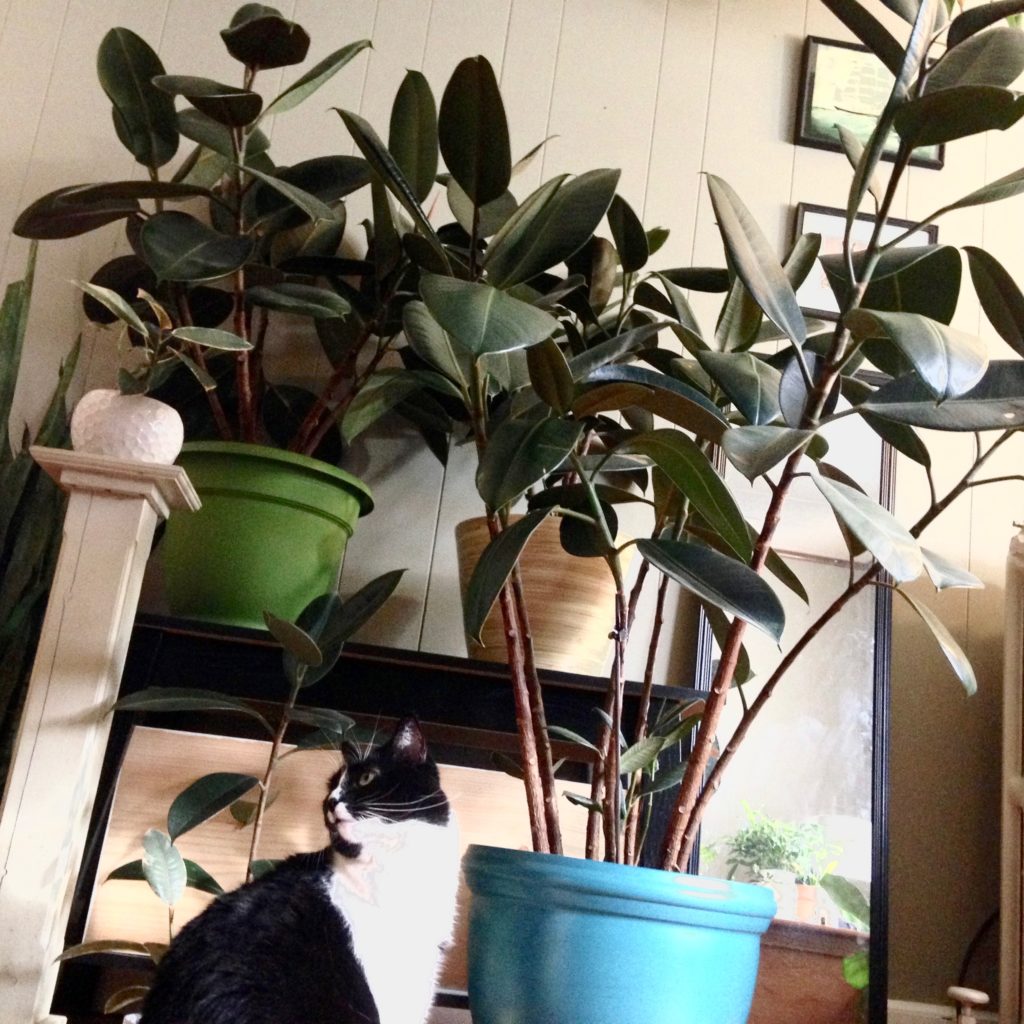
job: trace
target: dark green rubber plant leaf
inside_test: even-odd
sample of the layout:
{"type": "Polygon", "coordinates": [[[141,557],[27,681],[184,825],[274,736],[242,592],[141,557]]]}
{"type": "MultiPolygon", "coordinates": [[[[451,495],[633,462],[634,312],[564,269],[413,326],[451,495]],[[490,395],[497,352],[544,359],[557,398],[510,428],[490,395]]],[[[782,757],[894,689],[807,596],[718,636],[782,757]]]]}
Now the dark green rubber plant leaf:
{"type": "Polygon", "coordinates": [[[896,591],[914,610],[931,631],[943,654],[956,674],[968,695],[974,695],[977,690],[977,682],[974,670],[967,656],[938,616],[927,606],[913,598],[901,588],[896,591]]]}
{"type": "Polygon", "coordinates": [[[407,70],[392,107],[389,129],[388,148],[419,202],[424,201],[434,185],[438,164],[438,132],[437,109],[429,84],[422,72],[407,70]]]}
{"type": "Polygon", "coordinates": [[[1024,70],[1024,36],[1019,29],[1004,25],[973,36],[960,45],[947,50],[928,72],[927,92],[961,86],[981,86],[1010,87],[1024,70]]]}
{"type": "Polygon", "coordinates": [[[278,114],[294,108],[314,93],[358,54],[372,45],[368,39],[363,39],[345,46],[331,53],[284,90],[266,107],[261,116],[261,120],[272,114],[278,114]]]}
{"type": "Polygon", "coordinates": [[[691,592],[729,614],[737,616],[760,629],[777,642],[781,639],[785,623],[784,609],[771,587],[756,573],[745,564],[711,549],[687,542],[664,539],[641,539],[636,543],[641,555],[662,572],[691,592]]]}
{"type": "Polygon", "coordinates": [[[262,108],[262,97],[257,93],[202,77],[178,75],[158,75],[152,80],[155,86],[170,96],[182,95],[198,110],[222,125],[234,128],[243,127],[253,123],[258,117],[262,108]]]}
{"type": "Polygon", "coordinates": [[[425,304],[418,299],[404,304],[402,317],[404,330],[410,347],[417,356],[455,382],[463,394],[468,394],[470,380],[472,376],[472,358],[459,351],[449,335],[435,320],[425,304]]]}
{"type": "Polygon", "coordinates": [[[925,568],[933,584],[938,591],[956,588],[981,589],[985,586],[982,581],[971,573],[956,566],[935,552],[921,548],[925,568]]]}
{"type": "Polygon", "coordinates": [[[914,148],[942,144],[990,130],[1005,130],[1014,125],[1024,114],[1024,98],[1009,89],[982,85],[967,85],[926,93],[899,106],[895,111],[893,123],[904,142],[914,148]]]}
{"type": "Polygon", "coordinates": [[[150,687],[120,698],[111,709],[115,711],[146,711],[165,712],[188,711],[231,711],[244,714],[257,720],[272,737],[275,733],[268,721],[257,711],[243,700],[205,689],[176,687],[150,687]]]}
{"type": "Polygon", "coordinates": [[[539,343],[556,331],[558,323],[550,314],[484,283],[472,282],[430,274],[423,274],[420,283],[421,296],[434,318],[463,352],[475,357],[488,353],[509,352],[539,343]]]}
{"type": "Polygon", "coordinates": [[[301,63],[306,57],[311,39],[301,26],[282,17],[277,9],[256,3],[248,3],[239,8],[233,17],[228,28],[222,30],[220,34],[231,56],[251,69],[270,69],[301,63]]]}
{"type": "Polygon", "coordinates": [[[333,643],[338,642],[344,643],[379,610],[395,590],[406,570],[400,569],[390,571],[368,582],[353,594],[343,599],[341,607],[326,634],[326,638],[333,643]]]}
{"type": "Polygon", "coordinates": [[[811,478],[839,520],[899,583],[917,578],[923,570],[923,562],[920,549],[915,539],[895,517],[871,498],[856,489],[837,480],[830,480],[812,469],[811,478]]]}
{"type": "Polygon", "coordinates": [[[492,607],[530,537],[548,515],[548,510],[530,511],[512,525],[505,529],[484,548],[468,582],[463,603],[464,628],[467,637],[480,644],[481,640],[480,633],[492,607]]]}
{"type": "Polygon", "coordinates": [[[640,220],[628,203],[620,196],[616,194],[613,198],[607,212],[608,221],[623,273],[632,273],[640,269],[646,264],[649,257],[649,249],[648,240],[640,220]]]}
{"type": "Polygon", "coordinates": [[[717,352],[709,350],[697,353],[697,360],[730,399],[750,425],[763,425],[771,422],[780,416],[779,395],[781,380],[781,373],[763,360],[748,353],[730,352],[717,352]]]}
{"type": "Polygon", "coordinates": [[[873,53],[881,60],[893,75],[899,75],[903,60],[903,47],[887,29],[856,0],[823,0],[824,5],[873,53]]]}
{"type": "Polygon", "coordinates": [[[954,48],[975,34],[1003,19],[1024,12],[1024,0],[996,0],[990,3],[964,11],[951,21],[947,35],[947,48],[954,48]]]}
{"type": "Polygon", "coordinates": [[[254,776],[230,772],[218,772],[203,776],[191,784],[176,797],[168,810],[167,827],[172,841],[217,814],[258,784],[259,780],[254,776]]]}
{"type": "Polygon", "coordinates": [[[286,281],[276,285],[256,286],[245,291],[246,300],[251,304],[282,312],[322,319],[344,318],[352,311],[348,300],[333,290],[312,285],[286,281]]]}
{"type": "Polygon", "coordinates": [[[102,198],[96,195],[96,185],[86,184],[59,188],[37,199],[22,211],[15,220],[13,232],[20,237],[34,239],[61,239],[75,237],[137,213],[142,209],[135,197],[102,198]]]}
{"type": "Polygon", "coordinates": [[[972,281],[986,317],[1002,339],[1019,355],[1024,356],[1024,295],[1011,276],[999,262],[985,250],[971,246],[965,246],[972,281]]]}
{"type": "Polygon", "coordinates": [[[528,367],[532,386],[540,399],[557,413],[564,414],[570,410],[575,394],[575,388],[572,373],[561,349],[553,339],[548,338],[526,350],[528,367]]]}
{"type": "Polygon", "coordinates": [[[753,481],[769,471],[806,443],[813,435],[812,431],[786,428],[781,426],[741,426],[730,429],[723,435],[722,446],[727,458],[748,480],[753,481]]]}
{"type": "Polygon", "coordinates": [[[187,213],[175,211],[167,211],[150,216],[141,227],[139,239],[143,257],[159,279],[173,281],[199,281],[216,280],[241,268],[249,259],[253,250],[253,242],[250,238],[222,234],[187,213]]]}
{"type": "Polygon", "coordinates": [[[100,44],[97,56],[97,72],[101,86],[112,104],[112,115],[118,138],[138,163],[150,168],[161,167],[173,158],[179,146],[179,136],[173,99],[151,83],[153,78],[164,74],[165,69],[155,51],[136,34],[127,28],[117,27],[107,32],[100,44]]]}
{"type": "MultiPolygon", "coordinates": [[[[183,858],[186,871],[186,887],[216,895],[221,895],[224,891],[222,886],[204,869],[194,861],[183,858]]],[[[106,880],[133,880],[142,881],[146,880],[142,860],[136,860],[120,866],[109,873],[106,880]]],[[[144,948],[132,951],[143,952],[144,948]]]]}
{"type": "Polygon", "coordinates": [[[442,95],[437,126],[440,149],[448,170],[468,197],[479,207],[501,197],[507,190],[511,176],[511,155],[507,121],[499,89],[492,66],[482,55],[462,60],[455,69],[442,95]]]}
{"type": "Polygon", "coordinates": [[[153,891],[165,905],[172,907],[180,900],[184,892],[187,879],[187,873],[183,858],[167,834],[157,829],[150,829],[145,834],[142,841],[144,853],[142,864],[144,876],[153,891]]]}
{"type": "Polygon", "coordinates": [[[300,664],[314,668],[322,664],[323,654],[316,642],[304,629],[294,623],[279,618],[268,611],[263,611],[263,617],[267,628],[288,654],[300,664]]]}

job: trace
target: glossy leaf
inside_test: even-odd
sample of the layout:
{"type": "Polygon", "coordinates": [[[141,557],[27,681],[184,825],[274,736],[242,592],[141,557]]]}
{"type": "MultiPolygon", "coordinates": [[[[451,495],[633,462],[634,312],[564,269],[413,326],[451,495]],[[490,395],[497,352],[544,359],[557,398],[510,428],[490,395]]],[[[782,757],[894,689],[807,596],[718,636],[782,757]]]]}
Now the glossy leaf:
{"type": "Polygon", "coordinates": [[[724,353],[709,351],[697,353],[697,360],[730,399],[749,424],[758,425],[770,423],[780,415],[779,398],[781,373],[765,361],[747,353],[724,353]]]}
{"type": "Polygon", "coordinates": [[[914,610],[931,631],[941,650],[969,696],[977,692],[977,680],[972,666],[967,656],[938,616],[929,608],[909,595],[904,589],[900,588],[896,591],[914,610]]]}
{"type": "MultiPolygon", "coordinates": [[[[836,127],[841,147],[852,168],[856,171],[860,163],[864,159],[865,147],[857,135],[842,125],[837,123],[836,127]]],[[[872,196],[876,204],[880,204],[883,200],[885,191],[885,184],[876,169],[867,179],[866,184],[867,190],[872,196]]]]}
{"type": "Polygon", "coordinates": [[[966,394],[937,404],[924,384],[911,375],[897,379],[883,386],[858,408],[889,420],[931,429],[967,432],[1010,429],[1024,424],[1024,364],[1017,360],[992,361],[980,382],[966,394]]]}
{"type": "Polygon", "coordinates": [[[142,226],[139,238],[143,257],[160,279],[171,281],[197,281],[216,280],[239,269],[251,256],[253,245],[252,239],[221,234],[188,214],[176,210],[154,214],[142,226]]]}
{"type": "Polygon", "coordinates": [[[904,52],[903,47],[882,24],[859,3],[848,0],[822,0],[825,6],[863,43],[881,60],[894,76],[900,73],[904,52]]]}
{"type": "Polygon", "coordinates": [[[328,708],[304,707],[295,707],[292,712],[291,717],[292,721],[312,726],[317,729],[330,732],[339,737],[345,737],[355,726],[355,722],[349,717],[334,709],[328,708]]]}
{"type": "Polygon", "coordinates": [[[61,187],[37,199],[20,213],[14,223],[13,232],[20,237],[35,239],[58,239],[75,237],[139,212],[141,208],[136,198],[104,198],[96,195],[94,184],[61,187]]]}
{"type": "Polygon", "coordinates": [[[639,553],[659,570],[702,599],[766,632],[776,642],[780,641],[785,623],[784,610],[773,590],[765,581],[746,565],[718,552],[696,544],[664,539],[642,539],[637,542],[639,553]]]}
{"type": "Polygon", "coordinates": [[[352,311],[347,299],[330,289],[287,281],[280,284],[251,287],[245,291],[246,300],[255,305],[282,312],[322,319],[345,317],[352,311]]]}
{"type": "Polygon", "coordinates": [[[163,74],[165,69],[156,53],[141,37],[125,27],[116,27],[107,32],[101,41],[97,55],[97,71],[100,84],[113,106],[112,114],[118,138],[139,164],[152,168],[161,167],[174,157],[179,141],[173,100],[152,84],[152,78],[163,74]]]}
{"type": "Polygon", "coordinates": [[[150,687],[120,698],[113,706],[113,711],[175,712],[180,711],[233,711],[255,718],[271,736],[275,732],[263,716],[243,700],[205,689],[176,687],[150,687]]]}
{"type": "Polygon", "coordinates": [[[277,10],[260,4],[250,3],[242,6],[234,15],[228,28],[220,31],[220,35],[232,57],[253,69],[271,69],[300,63],[305,59],[310,43],[310,38],[304,29],[296,23],[283,18],[277,10]]]}
{"type": "Polygon", "coordinates": [[[813,435],[812,431],[786,428],[779,426],[743,426],[730,429],[723,435],[722,446],[727,458],[748,480],[753,481],[769,471],[806,443],[813,435]]]}
{"type": "Polygon", "coordinates": [[[349,404],[342,420],[342,433],[345,441],[349,443],[411,395],[425,388],[430,388],[449,397],[461,400],[461,396],[447,378],[428,370],[416,371],[393,368],[385,368],[369,377],[349,404]]]}
{"type": "Polygon", "coordinates": [[[938,402],[964,394],[981,379],[988,365],[987,351],[982,340],[915,313],[882,312],[857,308],[846,316],[845,323],[859,340],[870,337],[887,336],[903,353],[938,402]]]}
{"type": "Polygon", "coordinates": [[[937,591],[954,588],[983,589],[985,584],[970,572],[956,566],[935,552],[921,548],[925,569],[937,591]]]}
{"type": "Polygon", "coordinates": [[[105,999],[103,1007],[103,1014],[112,1014],[121,1012],[144,1000],[150,989],[150,985],[127,986],[116,991],[105,999]]]}
{"type": "Polygon", "coordinates": [[[505,529],[484,548],[468,582],[463,602],[464,627],[466,636],[478,643],[482,642],[480,633],[492,607],[530,537],[548,515],[547,510],[530,512],[505,529]]]}
{"type": "Polygon", "coordinates": [[[708,175],[708,187],[727,253],[736,272],[760,308],[797,346],[802,346],[806,335],[804,319],[791,284],[760,229],[740,199],[726,182],[714,175],[708,175]]]}
{"type": "Polygon", "coordinates": [[[640,220],[628,203],[620,196],[616,194],[613,198],[607,212],[608,222],[623,272],[632,273],[642,268],[647,262],[649,255],[648,240],[640,220]]]}
{"type": "Polygon", "coordinates": [[[331,625],[329,637],[332,643],[343,643],[350,639],[383,605],[396,589],[406,570],[400,569],[387,572],[371,580],[353,594],[344,598],[338,615],[331,625]]]}
{"type": "Polygon", "coordinates": [[[153,78],[153,83],[157,88],[170,95],[182,95],[197,109],[219,123],[231,127],[244,127],[255,121],[262,108],[262,99],[257,93],[201,77],[177,75],[158,75],[153,78]]]}
{"type": "Polygon", "coordinates": [[[568,360],[568,364],[574,380],[581,381],[587,378],[598,369],[647,347],[663,327],[663,324],[648,324],[622,333],[596,344],[568,360]]]}
{"type": "Polygon", "coordinates": [[[335,108],[345,124],[361,153],[386,186],[412,218],[416,226],[447,268],[449,262],[447,254],[428,218],[420,206],[413,189],[385,145],[369,123],[356,114],[335,108]]]}
{"type": "Polygon", "coordinates": [[[347,45],[331,53],[279,94],[264,110],[261,120],[272,114],[278,114],[294,108],[315,92],[358,54],[371,46],[370,40],[364,39],[347,45]]]}
{"type": "Polygon", "coordinates": [[[498,287],[507,288],[524,281],[568,259],[590,239],[608,209],[616,190],[620,174],[618,170],[591,170],[567,182],[564,177],[555,178],[541,186],[525,200],[491,240],[484,262],[489,281],[498,287]]]}
{"type": "Polygon", "coordinates": [[[206,775],[192,783],[174,799],[168,811],[167,828],[172,841],[212,817],[249,791],[259,781],[255,776],[229,772],[218,772],[206,775]]]}
{"type": "Polygon", "coordinates": [[[424,273],[420,282],[421,295],[432,315],[462,351],[473,356],[518,350],[540,342],[554,333],[559,324],[551,315],[484,283],[471,282],[424,273]]]}
{"type": "Polygon", "coordinates": [[[463,190],[478,207],[500,197],[507,190],[511,175],[511,156],[507,120],[497,81],[491,64],[482,56],[463,59],[455,69],[443,93],[438,118],[438,140],[447,168],[463,190]]]}
{"type": "Polygon", "coordinates": [[[564,414],[571,408],[575,393],[573,378],[566,359],[557,343],[549,338],[526,350],[529,372],[532,385],[539,398],[557,413],[564,414]]]}
{"type": "Polygon", "coordinates": [[[498,510],[521,495],[526,489],[562,465],[580,437],[584,426],[579,422],[549,417],[545,411],[541,417],[507,419],[494,430],[480,459],[476,477],[477,490],[489,509],[498,510]]]}
{"type": "Polygon", "coordinates": [[[169,907],[176,905],[183,895],[187,878],[187,873],[182,856],[166,833],[156,829],[150,829],[145,834],[142,841],[144,853],[142,860],[143,870],[146,880],[155,894],[169,907]]]}
{"type": "MultiPolygon", "coordinates": [[[[562,549],[570,555],[583,558],[609,557],[614,551],[614,541],[618,533],[618,517],[613,507],[601,501],[600,503],[604,524],[612,541],[611,545],[603,529],[596,520],[589,522],[574,517],[562,516],[559,525],[559,538],[562,549]]],[[[580,511],[588,515],[593,515],[589,502],[580,511]]]]}
{"type": "MultiPolygon", "coordinates": [[[[931,457],[925,444],[912,428],[903,424],[886,420],[863,411],[862,418],[875,433],[902,454],[926,468],[931,466],[931,457]]],[[[842,392],[852,405],[856,406],[867,400],[875,391],[865,383],[854,378],[847,377],[842,380],[842,392]]]]}
{"type": "Polygon", "coordinates": [[[833,900],[842,913],[853,923],[860,925],[866,932],[870,926],[870,906],[858,887],[844,877],[829,873],[822,878],[820,884],[833,900]]]}
{"type": "Polygon", "coordinates": [[[179,327],[170,332],[171,336],[206,348],[222,351],[244,351],[252,348],[251,343],[231,332],[213,328],[199,327],[179,327]]]}
{"type": "Polygon", "coordinates": [[[436,105],[428,81],[420,71],[408,70],[400,86],[392,107],[389,131],[388,148],[419,201],[424,201],[434,185],[438,164],[438,130],[436,105]]]}
{"type": "Polygon", "coordinates": [[[832,508],[836,516],[898,582],[913,580],[919,576],[923,568],[921,552],[916,541],[895,517],[876,502],[856,489],[836,480],[830,480],[812,469],[811,476],[818,489],[832,508]]]}
{"type": "Polygon", "coordinates": [[[894,115],[894,126],[904,142],[915,148],[946,143],[990,130],[1006,130],[1024,116],[1024,98],[1009,90],[990,86],[959,86],[932,93],[928,92],[899,106],[894,115]]]}
{"type": "MultiPolygon", "coordinates": [[[[208,872],[195,862],[185,858],[184,863],[186,871],[186,887],[216,895],[220,895],[224,892],[223,888],[208,872]]],[[[106,880],[146,880],[142,860],[136,860],[120,866],[109,873],[106,880]]],[[[130,950],[140,952],[148,950],[144,947],[139,950],[130,950]]]]}
{"type": "Polygon", "coordinates": [[[1003,25],[973,36],[957,46],[947,50],[930,70],[927,85],[928,92],[959,86],[981,86],[1010,87],[1024,70],[1024,34],[1018,29],[1003,25]]]}
{"type": "Polygon", "coordinates": [[[312,220],[337,220],[337,215],[334,210],[315,196],[301,188],[281,178],[263,172],[253,167],[241,165],[241,170],[257,179],[280,194],[312,220]]]}
{"type": "Polygon", "coordinates": [[[111,289],[89,283],[75,282],[83,292],[105,307],[112,315],[138,334],[143,339],[148,338],[148,329],[134,309],[119,295],[111,289]]]}
{"type": "Polygon", "coordinates": [[[300,626],[280,618],[265,610],[263,616],[266,627],[286,652],[302,665],[315,668],[323,663],[323,654],[315,640],[306,633],[300,626]]]}
{"type": "Polygon", "coordinates": [[[420,358],[457,383],[463,392],[468,393],[473,361],[457,349],[448,333],[437,323],[424,303],[419,300],[412,300],[403,307],[403,326],[409,346],[420,358]]]}
{"type": "Polygon", "coordinates": [[[597,747],[578,733],[564,727],[553,725],[548,725],[548,732],[552,736],[569,741],[591,751],[596,754],[600,753],[597,747]]]}
{"type": "Polygon", "coordinates": [[[986,251],[972,246],[965,246],[972,282],[986,316],[993,327],[1004,341],[1019,355],[1024,356],[1024,296],[1012,277],[998,261],[986,251]]]}
{"type": "Polygon", "coordinates": [[[976,33],[1003,19],[1024,11],[1024,0],[994,0],[994,2],[962,11],[950,24],[947,36],[947,48],[953,48],[976,33]]]}

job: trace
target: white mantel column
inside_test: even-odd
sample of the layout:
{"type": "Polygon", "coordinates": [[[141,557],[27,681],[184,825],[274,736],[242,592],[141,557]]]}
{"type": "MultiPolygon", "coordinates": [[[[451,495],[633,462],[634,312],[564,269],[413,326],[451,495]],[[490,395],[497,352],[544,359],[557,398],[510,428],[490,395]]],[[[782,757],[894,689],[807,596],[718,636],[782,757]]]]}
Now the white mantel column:
{"type": "Polygon", "coordinates": [[[200,503],[186,475],[179,467],[141,463],[39,447],[31,449],[33,457],[69,494],[61,548],[13,756],[7,790],[0,812],[0,1021],[4,1024],[56,1024],[65,1020],[49,1013],[57,973],[54,959],[60,954],[110,725],[109,709],[117,696],[144,570],[156,525],[174,508],[198,509],[200,503]]]}

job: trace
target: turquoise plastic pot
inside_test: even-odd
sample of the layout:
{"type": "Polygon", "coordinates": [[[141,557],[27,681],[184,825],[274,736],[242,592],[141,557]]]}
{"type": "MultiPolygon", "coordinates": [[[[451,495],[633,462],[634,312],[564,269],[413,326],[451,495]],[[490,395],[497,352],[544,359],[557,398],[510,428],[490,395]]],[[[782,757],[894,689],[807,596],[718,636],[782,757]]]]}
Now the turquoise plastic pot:
{"type": "Polygon", "coordinates": [[[469,997],[474,1024],[742,1024],[747,1021],[757,973],[761,937],[775,913],[775,900],[768,888],[674,873],[493,847],[470,846],[462,865],[472,896],[469,927],[469,997]]]}
{"type": "Polygon", "coordinates": [[[225,442],[194,442],[185,446],[177,462],[186,470],[202,501],[200,512],[174,512],[169,519],[163,543],[163,555],[166,595],[171,613],[179,617],[254,628],[265,628],[262,612],[267,609],[280,618],[294,620],[311,599],[335,587],[339,566],[357,517],[372,510],[371,493],[361,481],[333,466],[305,456],[256,445],[225,442]]]}

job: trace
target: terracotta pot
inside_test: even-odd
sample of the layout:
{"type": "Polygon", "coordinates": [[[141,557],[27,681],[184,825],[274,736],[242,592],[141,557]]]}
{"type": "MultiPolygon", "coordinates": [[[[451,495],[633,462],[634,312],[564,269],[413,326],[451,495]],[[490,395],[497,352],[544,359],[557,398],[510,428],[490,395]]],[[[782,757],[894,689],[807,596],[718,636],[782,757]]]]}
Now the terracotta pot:
{"type": "Polygon", "coordinates": [[[174,462],[183,445],[183,423],[177,411],[167,404],[144,395],[123,395],[115,389],[97,389],[87,392],[79,401],[71,418],[71,441],[75,450],[108,457],[169,465],[174,462]]]}
{"type": "MultiPolygon", "coordinates": [[[[559,539],[559,519],[549,516],[532,535],[521,558],[524,589],[537,662],[540,667],[589,675],[603,675],[611,646],[609,634],[614,623],[614,584],[606,563],[600,558],[582,558],[569,555],[562,549],[559,539]]],[[[456,530],[460,583],[463,594],[481,553],[490,539],[485,517],[479,517],[458,523],[456,530]]],[[[466,639],[469,657],[492,662],[507,662],[507,653],[499,606],[496,602],[482,629],[483,646],[466,639]]]]}

